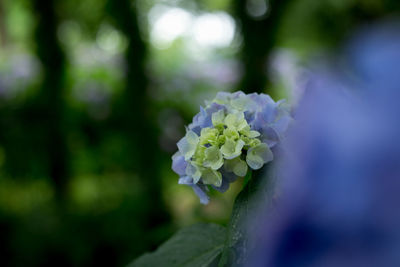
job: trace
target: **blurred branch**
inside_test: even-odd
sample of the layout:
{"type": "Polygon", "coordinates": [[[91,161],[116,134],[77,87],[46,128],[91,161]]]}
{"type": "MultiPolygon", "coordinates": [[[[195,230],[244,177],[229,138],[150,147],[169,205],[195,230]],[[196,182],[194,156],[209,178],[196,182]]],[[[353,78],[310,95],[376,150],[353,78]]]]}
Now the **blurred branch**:
{"type": "Polygon", "coordinates": [[[3,0],[0,0],[0,47],[5,47],[7,43],[7,31],[5,21],[5,16],[3,0]]]}

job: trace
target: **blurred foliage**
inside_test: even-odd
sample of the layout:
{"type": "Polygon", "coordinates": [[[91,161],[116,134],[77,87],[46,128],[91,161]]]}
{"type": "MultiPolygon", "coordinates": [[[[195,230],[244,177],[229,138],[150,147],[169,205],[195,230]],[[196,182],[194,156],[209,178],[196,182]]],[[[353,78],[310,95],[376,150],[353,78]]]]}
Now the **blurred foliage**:
{"type": "Polygon", "coordinates": [[[80,266],[95,265],[122,266],[145,251],[153,250],[179,227],[202,221],[227,224],[235,196],[241,188],[239,182],[226,194],[213,193],[210,206],[201,206],[190,188],[177,185],[177,178],[170,169],[170,158],[176,149],[175,143],[184,135],[184,125],[189,122],[203,100],[212,98],[216,92],[225,90],[264,91],[275,97],[295,98],[295,91],[308,60],[318,52],[334,49],[357,27],[383,17],[397,15],[399,11],[398,0],[315,1],[311,0],[281,1],[248,0],[244,1],[212,0],[143,0],[114,2],[105,0],[55,1],[0,0],[0,254],[5,266],[43,266],[50,265],[80,266]]]}

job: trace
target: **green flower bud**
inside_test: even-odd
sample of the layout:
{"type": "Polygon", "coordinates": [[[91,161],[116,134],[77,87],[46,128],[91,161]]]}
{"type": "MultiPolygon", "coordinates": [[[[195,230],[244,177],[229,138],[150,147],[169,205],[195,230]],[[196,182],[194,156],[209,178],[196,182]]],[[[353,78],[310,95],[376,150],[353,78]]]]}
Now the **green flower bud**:
{"type": "Polygon", "coordinates": [[[232,172],[236,175],[242,177],[244,177],[245,176],[248,170],[248,167],[245,161],[239,158],[241,157],[236,157],[236,158],[229,160],[225,160],[225,164],[224,166],[227,171],[232,172]]]}
{"type": "Polygon", "coordinates": [[[195,164],[202,165],[204,160],[205,155],[204,153],[206,149],[207,148],[203,145],[201,145],[199,144],[196,149],[195,154],[193,156],[193,160],[191,160],[197,163],[195,164]]]}
{"type": "Polygon", "coordinates": [[[221,151],[224,156],[224,158],[228,159],[232,159],[240,155],[242,149],[245,144],[245,142],[244,141],[240,139],[237,141],[235,141],[232,139],[227,138],[224,144],[221,148],[221,151]]]}
{"type": "Polygon", "coordinates": [[[219,132],[217,129],[213,128],[204,128],[201,130],[200,139],[200,144],[205,145],[205,144],[216,145],[218,144],[218,138],[219,132]]]}
{"type": "Polygon", "coordinates": [[[224,110],[220,110],[212,114],[212,123],[215,127],[218,126],[223,125],[224,123],[225,115],[224,110]]]}
{"type": "Polygon", "coordinates": [[[237,113],[231,113],[226,116],[224,122],[227,127],[235,130],[240,131],[244,129],[248,126],[248,124],[244,117],[244,114],[241,112],[237,113]]]}
{"type": "Polygon", "coordinates": [[[204,155],[205,154],[203,166],[208,167],[209,167],[214,170],[217,170],[223,165],[224,161],[222,154],[220,150],[217,146],[212,146],[208,148],[204,151],[204,155]]]}
{"type": "Polygon", "coordinates": [[[229,139],[235,140],[239,139],[240,135],[239,134],[236,130],[231,128],[228,128],[224,130],[223,133],[224,136],[229,139]]]}
{"type": "Polygon", "coordinates": [[[264,143],[260,143],[260,144],[250,148],[247,153],[246,160],[247,164],[254,170],[260,169],[264,164],[268,162],[273,160],[273,156],[272,152],[268,146],[268,145],[264,143]]]}
{"type": "Polygon", "coordinates": [[[202,174],[201,178],[204,184],[206,184],[213,185],[217,187],[221,186],[222,182],[222,177],[221,173],[215,170],[209,169],[204,169],[204,170],[202,173],[202,174]]]}

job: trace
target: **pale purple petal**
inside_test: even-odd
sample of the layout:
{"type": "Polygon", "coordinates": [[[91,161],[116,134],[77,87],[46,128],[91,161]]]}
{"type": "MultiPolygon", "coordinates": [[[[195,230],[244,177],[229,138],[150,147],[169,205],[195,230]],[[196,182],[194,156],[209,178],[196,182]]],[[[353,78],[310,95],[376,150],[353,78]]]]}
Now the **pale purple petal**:
{"type": "Polygon", "coordinates": [[[185,175],[185,171],[187,166],[187,162],[185,160],[183,155],[178,151],[178,152],[173,155],[172,160],[173,160],[172,164],[172,168],[174,172],[181,176],[184,175],[185,175]]]}

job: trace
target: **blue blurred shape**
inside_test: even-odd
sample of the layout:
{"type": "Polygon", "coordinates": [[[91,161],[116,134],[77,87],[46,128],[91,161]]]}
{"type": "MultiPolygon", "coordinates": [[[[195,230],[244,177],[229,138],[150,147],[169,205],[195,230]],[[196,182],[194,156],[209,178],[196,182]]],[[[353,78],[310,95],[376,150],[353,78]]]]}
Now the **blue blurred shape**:
{"type": "Polygon", "coordinates": [[[277,205],[272,211],[266,208],[260,209],[264,214],[263,219],[250,227],[253,239],[253,253],[246,266],[283,266],[287,267],[318,266],[328,267],[345,266],[359,267],[374,266],[400,266],[400,111],[400,23],[391,21],[360,31],[349,43],[345,53],[346,67],[313,74],[303,99],[300,104],[295,116],[296,122],[286,143],[285,169],[281,171],[281,181],[277,205]]]}

